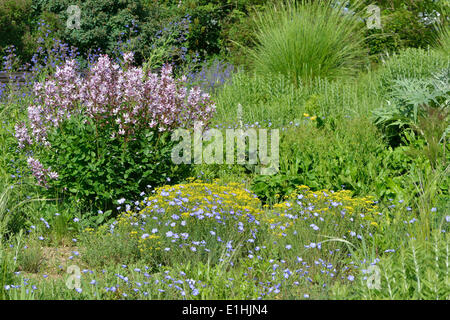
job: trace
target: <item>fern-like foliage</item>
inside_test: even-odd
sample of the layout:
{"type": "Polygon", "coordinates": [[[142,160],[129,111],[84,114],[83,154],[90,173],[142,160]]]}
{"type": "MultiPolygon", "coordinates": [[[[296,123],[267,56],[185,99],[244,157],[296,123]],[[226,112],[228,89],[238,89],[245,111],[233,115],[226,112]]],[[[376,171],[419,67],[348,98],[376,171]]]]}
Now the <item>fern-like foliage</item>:
{"type": "Polygon", "coordinates": [[[424,79],[408,78],[393,80],[392,90],[388,97],[387,104],[373,111],[375,118],[375,122],[386,134],[389,138],[394,139],[399,137],[405,129],[416,127],[420,117],[426,116],[427,108],[432,108],[447,113],[449,108],[450,96],[450,68],[444,68],[441,72],[433,74],[432,77],[424,79]]]}
{"type": "Polygon", "coordinates": [[[428,240],[411,239],[401,248],[397,252],[391,253],[382,257],[376,268],[377,272],[371,275],[379,278],[379,287],[376,288],[368,286],[368,277],[361,277],[357,295],[357,299],[409,299],[446,300],[450,299],[449,257],[450,243],[450,235],[437,230],[428,240]]]}

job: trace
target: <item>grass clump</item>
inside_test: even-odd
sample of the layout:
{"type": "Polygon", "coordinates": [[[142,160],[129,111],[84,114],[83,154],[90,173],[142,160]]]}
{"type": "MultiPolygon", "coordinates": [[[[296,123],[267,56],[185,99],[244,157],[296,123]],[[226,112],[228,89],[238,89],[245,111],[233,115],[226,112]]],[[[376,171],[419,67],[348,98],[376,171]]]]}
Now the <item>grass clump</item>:
{"type": "Polygon", "coordinates": [[[330,1],[321,1],[301,1],[300,3],[290,2],[275,5],[257,16],[256,48],[249,51],[254,59],[255,69],[262,74],[272,75],[281,73],[298,87],[301,81],[308,82],[315,77],[335,79],[355,75],[364,64],[367,56],[364,47],[363,27],[354,14],[344,14],[342,6],[333,7],[330,1]]]}

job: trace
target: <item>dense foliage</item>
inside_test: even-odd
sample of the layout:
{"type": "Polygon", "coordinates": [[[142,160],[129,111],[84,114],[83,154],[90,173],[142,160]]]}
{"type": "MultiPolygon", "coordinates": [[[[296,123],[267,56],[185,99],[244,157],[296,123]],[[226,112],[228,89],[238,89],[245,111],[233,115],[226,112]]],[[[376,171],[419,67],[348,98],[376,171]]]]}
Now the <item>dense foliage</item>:
{"type": "Polygon", "coordinates": [[[196,0],[132,1],[0,0],[0,135],[0,299],[450,299],[449,273],[450,174],[449,41],[447,8],[436,1],[336,1],[196,0]],[[279,133],[278,153],[280,166],[270,175],[260,175],[259,163],[175,163],[173,133],[182,128],[189,137],[196,121],[219,135],[212,141],[206,138],[191,149],[214,147],[229,130],[279,133]],[[371,3],[380,7],[382,29],[368,29],[366,8],[371,3]],[[68,6],[75,4],[81,9],[81,28],[67,28],[68,6]]]}
{"type": "MultiPolygon", "coordinates": [[[[175,128],[192,126],[194,121],[202,121],[207,124],[215,109],[208,94],[204,93],[196,86],[187,91],[185,79],[175,80],[172,76],[172,68],[166,64],[162,69],[161,76],[131,66],[133,56],[130,52],[124,55],[123,66],[113,63],[108,56],[101,56],[84,78],[77,72],[75,60],[69,60],[62,68],[57,67],[55,75],[44,81],[34,83],[35,104],[28,107],[28,125],[24,122],[16,124],[15,131],[19,148],[30,148],[34,151],[33,156],[28,156],[28,164],[39,185],[56,188],[57,192],[68,193],[70,198],[83,196],[83,201],[97,209],[112,209],[112,199],[136,197],[147,185],[157,186],[173,175],[182,178],[183,176],[174,165],[170,165],[172,145],[168,131],[175,128]]],[[[83,203],[81,209],[87,204],[83,203]]]]}

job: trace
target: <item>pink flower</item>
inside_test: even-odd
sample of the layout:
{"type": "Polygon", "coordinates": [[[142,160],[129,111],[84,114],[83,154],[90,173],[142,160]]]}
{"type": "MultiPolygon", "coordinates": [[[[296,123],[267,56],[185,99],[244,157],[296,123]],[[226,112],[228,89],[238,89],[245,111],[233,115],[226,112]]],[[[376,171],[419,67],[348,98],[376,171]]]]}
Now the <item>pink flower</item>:
{"type": "Polygon", "coordinates": [[[129,63],[133,62],[134,58],[134,53],[132,52],[128,52],[123,55],[123,58],[125,63],[129,63]]]}
{"type": "Polygon", "coordinates": [[[32,143],[31,137],[29,136],[27,127],[26,126],[24,122],[15,125],[15,136],[19,143],[19,148],[21,148],[21,149],[25,147],[25,144],[24,143],[31,145],[32,143]]]}
{"type": "MultiPolygon", "coordinates": [[[[102,55],[83,78],[78,73],[76,60],[68,60],[63,66],[58,67],[54,75],[39,83],[35,83],[33,89],[36,96],[35,103],[28,108],[28,127],[23,123],[17,124],[15,135],[21,148],[28,144],[37,143],[51,147],[47,139],[47,135],[50,130],[58,127],[73,115],[81,113],[93,120],[99,130],[104,127],[112,128],[111,139],[122,135],[127,141],[133,139],[145,129],[150,128],[165,131],[181,127],[191,127],[195,121],[202,121],[207,124],[215,111],[215,105],[211,100],[210,96],[197,87],[187,90],[186,85],[186,77],[174,79],[171,65],[164,65],[159,76],[153,73],[145,73],[141,67],[129,67],[134,58],[133,53],[127,53],[122,57],[127,66],[124,70],[118,65],[113,63],[107,55],[102,55]]],[[[45,184],[47,177],[53,179],[58,177],[56,172],[50,172],[42,167],[38,160],[30,158],[29,165],[39,183],[45,184]]]]}
{"type": "Polygon", "coordinates": [[[57,179],[59,175],[55,172],[49,172],[49,169],[45,169],[39,160],[29,157],[27,160],[28,166],[37,180],[39,185],[46,186],[47,184],[47,177],[51,179],[57,179]]]}

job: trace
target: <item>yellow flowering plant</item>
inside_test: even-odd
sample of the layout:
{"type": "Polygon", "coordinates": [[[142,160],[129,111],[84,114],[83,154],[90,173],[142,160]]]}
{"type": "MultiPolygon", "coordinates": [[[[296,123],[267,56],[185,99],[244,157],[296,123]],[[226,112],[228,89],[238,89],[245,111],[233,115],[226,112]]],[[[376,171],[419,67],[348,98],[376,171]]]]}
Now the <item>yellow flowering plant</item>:
{"type": "Polygon", "coordinates": [[[193,259],[203,261],[218,262],[232,259],[247,248],[254,246],[256,242],[256,236],[262,211],[260,200],[242,185],[237,183],[221,184],[219,180],[212,183],[199,180],[187,183],[161,187],[156,189],[153,194],[141,202],[140,210],[123,212],[118,218],[114,227],[115,232],[127,233],[130,237],[137,240],[141,256],[156,264],[170,264],[174,259],[184,261],[193,259]]]}
{"type": "Polygon", "coordinates": [[[270,250],[276,255],[283,256],[288,263],[297,264],[300,257],[312,265],[312,269],[307,272],[314,273],[315,265],[328,264],[337,269],[349,259],[350,248],[358,247],[377,232],[381,217],[375,202],[372,197],[352,197],[350,191],[344,190],[335,192],[328,190],[312,191],[308,186],[298,186],[295,191],[285,197],[284,201],[274,205],[273,210],[267,212],[262,222],[266,223],[273,239],[270,250]],[[316,263],[324,251],[328,253],[329,260],[316,263]]]}

